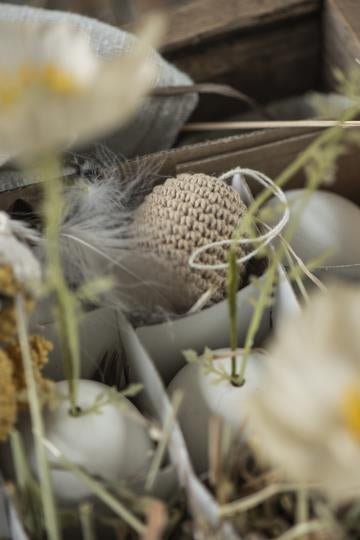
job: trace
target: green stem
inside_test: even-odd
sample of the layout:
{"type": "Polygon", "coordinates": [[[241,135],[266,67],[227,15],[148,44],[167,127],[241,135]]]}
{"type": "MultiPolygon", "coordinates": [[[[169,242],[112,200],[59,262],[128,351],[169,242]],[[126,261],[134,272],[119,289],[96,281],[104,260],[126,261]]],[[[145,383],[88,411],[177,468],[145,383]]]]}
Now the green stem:
{"type": "MultiPolygon", "coordinates": [[[[277,268],[286,253],[286,245],[282,243],[273,256],[271,262],[266,273],[254,311],[246,337],[242,358],[242,362],[239,377],[240,384],[243,384],[249,355],[254,343],[256,333],[260,325],[264,309],[268,305],[277,276],[277,268]]],[[[286,236],[286,240],[289,241],[297,228],[301,213],[305,207],[310,195],[314,192],[315,186],[313,186],[307,190],[300,206],[299,211],[297,216],[293,216],[288,228],[286,236]]]]}
{"type": "Polygon", "coordinates": [[[125,522],[135,531],[140,535],[144,533],[146,529],[145,525],[138,519],[119,501],[110,493],[105,488],[102,484],[90,476],[82,469],[74,463],[68,460],[61,451],[57,448],[48,440],[44,440],[44,444],[48,449],[56,458],[58,460],[58,464],[75,475],[105,504],[111,509],[125,522]]]}
{"type": "Polygon", "coordinates": [[[96,540],[96,536],[93,517],[93,508],[91,504],[87,503],[84,503],[80,505],[79,511],[82,534],[83,540],[96,540]]]}
{"type": "MultiPolygon", "coordinates": [[[[278,177],[274,183],[277,186],[281,188],[311,159],[317,150],[338,136],[339,132],[342,132],[344,128],[341,123],[355,118],[359,114],[360,106],[347,109],[339,120],[339,124],[325,131],[301,153],[299,155],[294,161],[290,163],[278,177]]],[[[242,234],[243,230],[250,225],[256,213],[260,208],[274,193],[272,188],[269,188],[259,193],[259,194],[251,205],[244,218],[243,223],[239,227],[236,237],[242,234]]]]}
{"type": "Polygon", "coordinates": [[[77,409],[76,405],[77,397],[77,382],[80,377],[80,355],[78,337],[78,323],[76,313],[76,300],[67,285],[62,269],[61,254],[59,242],[59,236],[62,208],[62,188],[60,168],[58,160],[54,158],[43,159],[40,167],[44,198],[43,205],[43,213],[45,224],[45,233],[47,253],[48,279],[50,289],[54,292],[56,300],[56,316],[62,347],[64,373],[69,385],[69,392],[72,412],[75,416],[77,409]]]}
{"type": "Polygon", "coordinates": [[[17,430],[12,430],[10,434],[10,447],[15,471],[16,485],[21,497],[22,513],[24,521],[25,529],[29,534],[32,539],[39,539],[43,537],[44,524],[43,513],[38,511],[41,504],[40,495],[41,495],[40,488],[33,477],[29,468],[29,464],[20,434],[17,430]]]}
{"type": "Polygon", "coordinates": [[[300,486],[297,492],[296,511],[296,523],[302,523],[307,522],[309,519],[308,490],[305,486],[300,486]]]}
{"type": "Polygon", "coordinates": [[[39,400],[33,370],[30,347],[28,342],[27,325],[23,298],[19,295],[16,296],[16,308],[18,335],[23,364],[26,385],[28,393],[31,418],[34,440],[35,453],[38,467],[40,483],[41,497],[44,513],[45,525],[49,540],[60,540],[61,536],[58,519],[57,511],[52,488],[47,454],[42,442],[44,437],[44,429],[40,403],[39,400]]]}
{"type": "Polygon", "coordinates": [[[254,339],[261,322],[264,310],[268,305],[269,299],[272,293],[274,283],[275,283],[278,261],[276,257],[271,264],[266,273],[264,282],[261,287],[260,293],[256,304],[246,337],[239,376],[239,384],[244,384],[245,376],[249,355],[254,343],[254,339]]]}
{"type": "Polygon", "coordinates": [[[21,495],[24,495],[26,491],[28,483],[28,477],[27,464],[24,460],[24,455],[20,437],[19,432],[13,429],[10,434],[10,445],[15,472],[16,482],[17,486],[20,491],[21,495]]]}
{"type": "Polygon", "coordinates": [[[237,334],[237,294],[239,286],[239,273],[236,261],[237,257],[235,246],[231,246],[228,253],[228,260],[227,285],[228,307],[230,326],[230,345],[232,354],[231,357],[231,380],[233,384],[237,384],[238,379],[237,374],[237,365],[236,358],[237,360],[236,350],[238,345],[237,334]]]}
{"type": "Polygon", "coordinates": [[[172,400],[172,407],[170,413],[167,417],[164,424],[162,437],[154,454],[152,462],[150,466],[147,478],[145,484],[145,490],[149,491],[153,488],[156,478],[161,466],[162,462],[168,443],[176,417],[182,401],[183,396],[180,391],[176,391],[172,400]]]}
{"type": "MultiPolygon", "coordinates": [[[[286,251],[286,247],[282,246],[275,255],[266,273],[266,276],[254,311],[246,338],[239,377],[240,385],[244,382],[245,375],[249,354],[254,342],[255,335],[260,325],[264,309],[268,304],[276,278],[276,274],[277,266],[281,261],[286,251]]],[[[339,124],[321,134],[321,135],[282,172],[275,182],[278,187],[283,187],[289,179],[299,171],[314,155],[321,147],[339,138],[343,131],[341,121],[346,121],[351,119],[359,113],[359,107],[355,107],[347,110],[339,121],[339,124]]],[[[268,188],[259,194],[249,208],[242,222],[234,236],[236,239],[240,238],[244,230],[249,227],[256,213],[260,208],[273,194],[273,188],[268,188]]],[[[295,227],[291,225],[291,232],[295,227]]],[[[315,190],[314,185],[310,189],[315,190]]]]}

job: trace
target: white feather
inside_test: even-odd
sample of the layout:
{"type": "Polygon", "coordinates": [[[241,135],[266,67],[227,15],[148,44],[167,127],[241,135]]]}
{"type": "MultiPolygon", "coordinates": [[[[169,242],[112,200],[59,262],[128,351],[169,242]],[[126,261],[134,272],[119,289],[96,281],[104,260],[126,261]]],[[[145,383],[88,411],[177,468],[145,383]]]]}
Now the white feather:
{"type": "Polygon", "coordinates": [[[107,304],[111,304],[126,310],[144,312],[154,296],[158,297],[161,283],[149,282],[146,277],[146,270],[144,266],[144,258],[137,247],[139,239],[134,237],[133,230],[131,226],[133,210],[152,188],[160,163],[152,160],[141,164],[135,162],[131,164],[121,163],[109,152],[102,148],[97,162],[92,169],[87,161],[86,177],[80,177],[73,185],[66,188],[64,192],[64,207],[60,235],[60,243],[64,272],[69,285],[75,289],[92,279],[111,275],[115,285],[110,293],[103,296],[102,301],[107,304]]]}

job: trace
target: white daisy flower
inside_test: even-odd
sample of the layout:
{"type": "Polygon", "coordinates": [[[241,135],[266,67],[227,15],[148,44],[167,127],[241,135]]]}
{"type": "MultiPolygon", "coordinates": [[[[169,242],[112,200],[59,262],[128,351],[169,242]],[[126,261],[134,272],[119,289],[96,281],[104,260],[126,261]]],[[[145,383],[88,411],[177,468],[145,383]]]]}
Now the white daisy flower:
{"type": "Polygon", "coordinates": [[[292,480],[320,484],[330,496],[340,500],[360,494],[360,334],[359,330],[360,312],[360,288],[344,286],[332,287],[327,294],[315,296],[303,312],[282,326],[270,350],[262,386],[250,402],[252,425],[258,444],[269,461],[282,468],[292,480]]]}
{"type": "Polygon", "coordinates": [[[17,154],[31,155],[37,152],[63,147],[75,141],[83,141],[102,134],[126,122],[139,105],[141,100],[153,85],[156,77],[156,59],[150,47],[156,45],[162,30],[162,19],[152,18],[141,36],[127,53],[102,60],[93,53],[87,34],[71,26],[46,22],[0,23],[0,152],[2,156],[13,156],[17,154]]]}

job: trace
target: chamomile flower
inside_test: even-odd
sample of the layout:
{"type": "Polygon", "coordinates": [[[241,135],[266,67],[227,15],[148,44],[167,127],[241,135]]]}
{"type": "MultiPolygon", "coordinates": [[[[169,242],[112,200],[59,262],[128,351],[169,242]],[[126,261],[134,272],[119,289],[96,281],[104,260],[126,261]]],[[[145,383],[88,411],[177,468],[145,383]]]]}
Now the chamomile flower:
{"type": "Polygon", "coordinates": [[[270,350],[262,386],[250,402],[253,430],[265,456],[274,464],[281,467],[292,480],[319,484],[329,496],[339,500],[360,494],[360,334],[359,330],[360,312],[360,289],[344,285],[330,288],[328,293],[314,297],[304,311],[282,326],[270,350]]]}
{"type": "Polygon", "coordinates": [[[108,58],[99,58],[93,53],[87,34],[71,26],[46,22],[0,23],[0,154],[7,156],[18,154],[27,156],[40,152],[61,148],[75,141],[83,141],[104,133],[126,122],[140,104],[142,99],[154,83],[157,69],[155,57],[149,46],[155,45],[161,32],[162,21],[156,18],[149,21],[142,35],[126,53],[108,58]]]}

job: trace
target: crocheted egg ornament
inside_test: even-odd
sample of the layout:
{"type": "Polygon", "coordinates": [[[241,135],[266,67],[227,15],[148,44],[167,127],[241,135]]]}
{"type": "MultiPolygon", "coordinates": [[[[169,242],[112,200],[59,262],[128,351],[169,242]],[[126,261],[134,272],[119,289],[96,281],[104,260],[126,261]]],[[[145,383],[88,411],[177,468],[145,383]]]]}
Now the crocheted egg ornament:
{"type": "MultiPolygon", "coordinates": [[[[240,194],[222,180],[203,174],[181,174],[174,178],[167,179],[164,184],[156,186],[137,210],[135,216],[135,224],[141,238],[141,247],[156,258],[157,263],[164,263],[172,273],[173,280],[182,286],[181,294],[176,293],[176,299],[173,304],[177,312],[189,309],[211,286],[214,292],[209,303],[217,303],[226,297],[226,270],[202,270],[194,269],[189,266],[189,258],[196,248],[218,241],[232,238],[246,210],[246,206],[241,199],[240,194]]],[[[229,246],[225,245],[209,249],[198,258],[197,262],[208,264],[226,263],[229,246]]],[[[239,265],[240,287],[245,275],[245,265],[239,265]]],[[[246,253],[244,246],[237,246],[237,259],[246,253]]],[[[173,281],[175,294],[176,285],[173,281]]]]}

